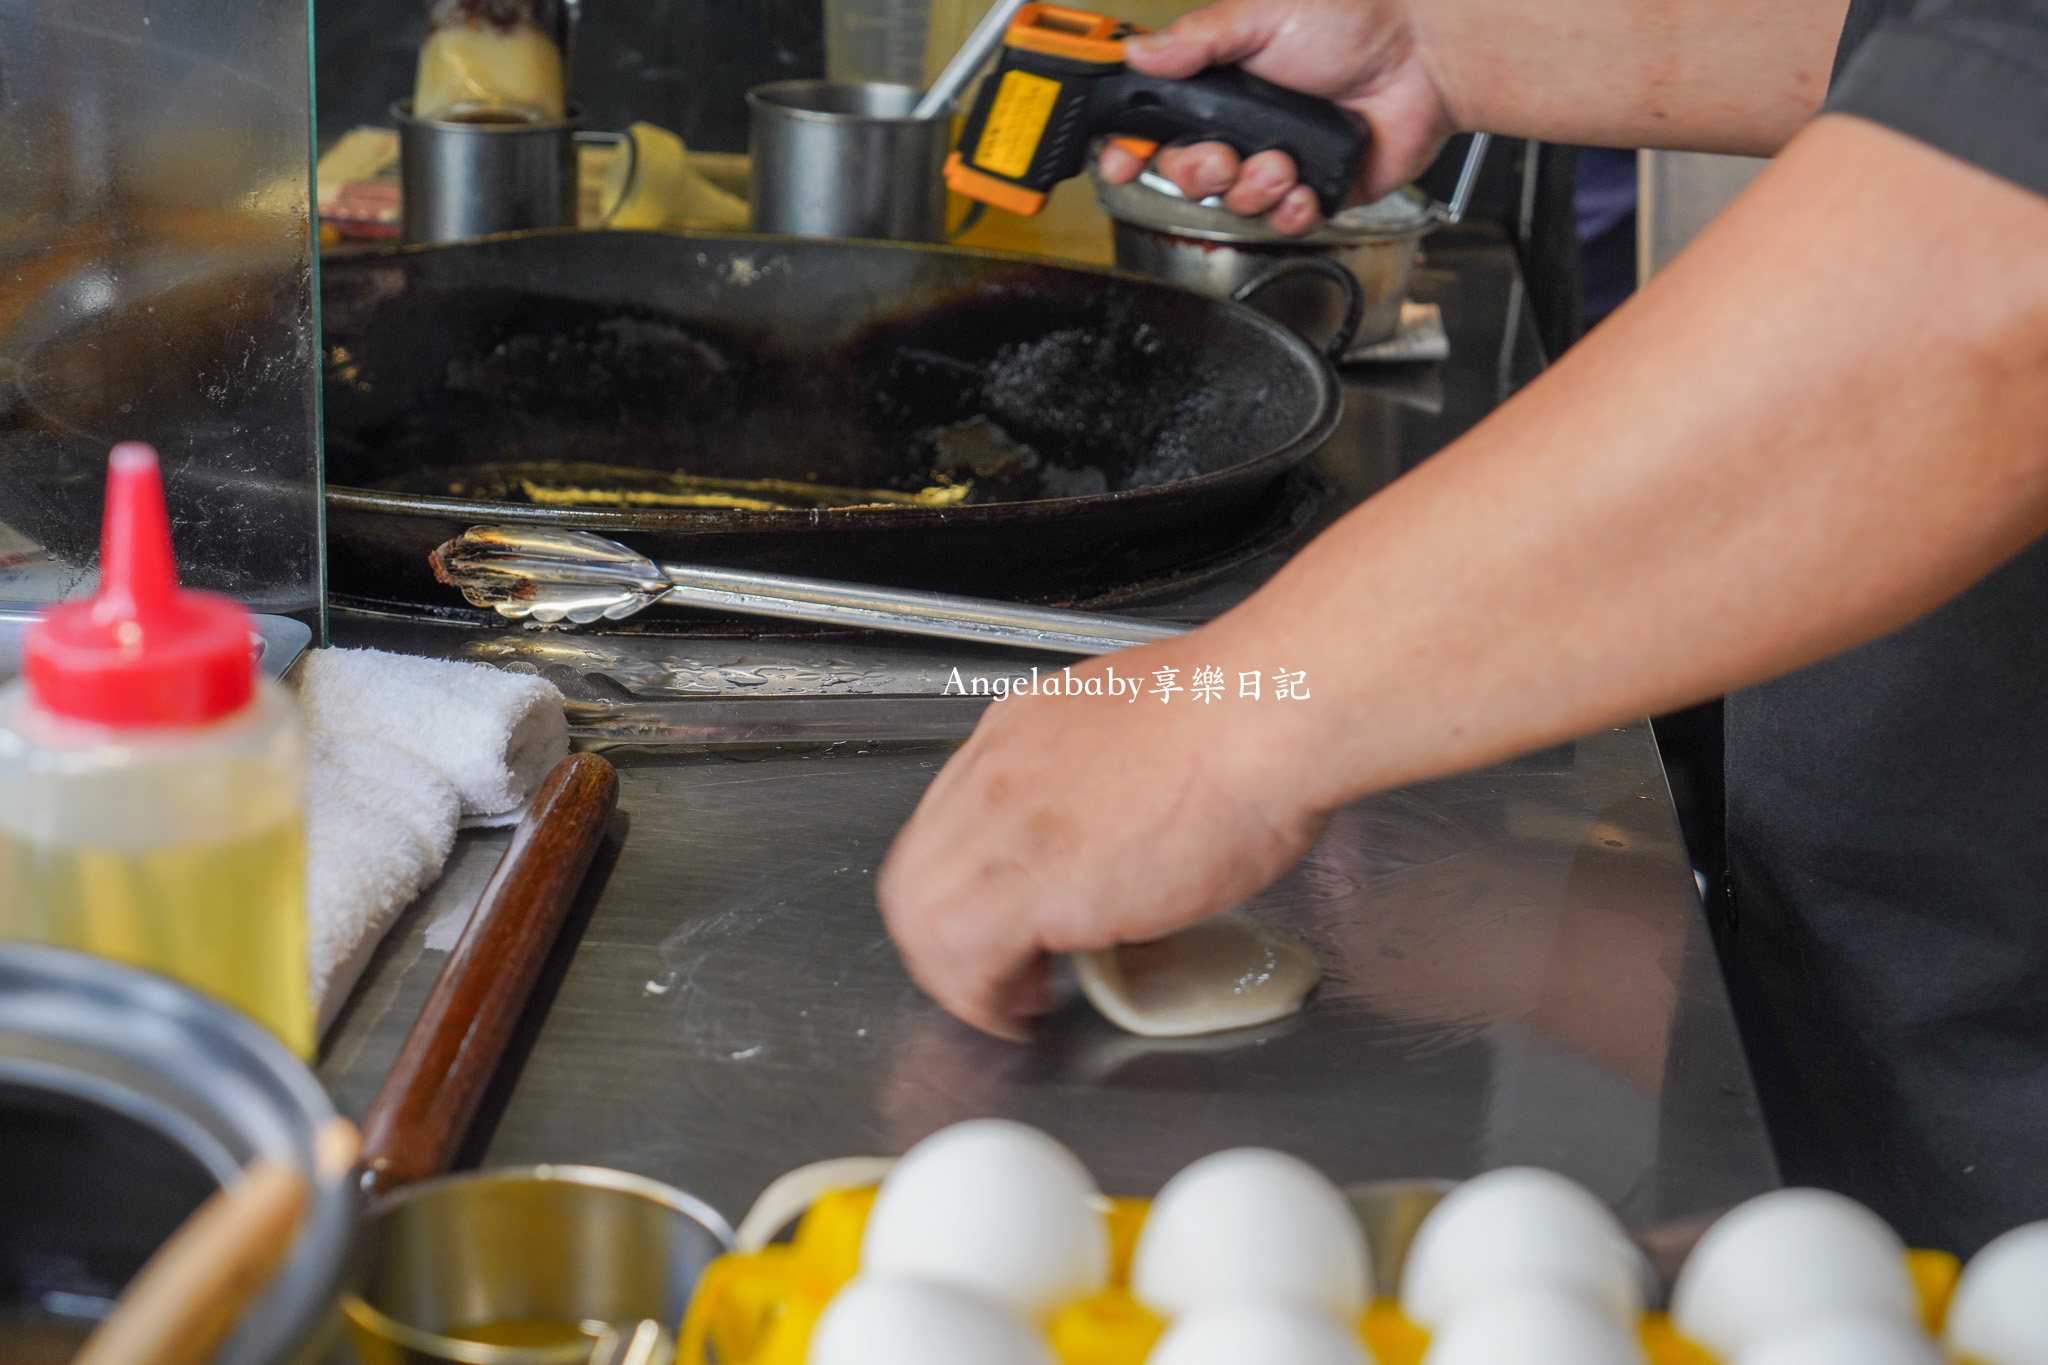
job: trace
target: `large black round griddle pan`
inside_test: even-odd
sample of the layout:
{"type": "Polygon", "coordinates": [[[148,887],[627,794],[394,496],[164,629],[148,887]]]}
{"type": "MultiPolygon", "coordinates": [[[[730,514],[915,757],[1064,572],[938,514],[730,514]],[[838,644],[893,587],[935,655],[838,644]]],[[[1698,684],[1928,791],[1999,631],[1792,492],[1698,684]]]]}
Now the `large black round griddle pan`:
{"type": "Polygon", "coordinates": [[[1119,274],[955,248],[779,238],[620,232],[544,232],[330,259],[321,268],[331,585],[344,595],[434,603],[454,596],[428,573],[428,552],[476,523],[529,523],[595,531],[656,558],[1003,596],[1057,598],[1214,556],[1272,514],[1279,479],[1329,437],[1340,410],[1339,384],[1316,349],[1257,311],[1119,274]],[[883,505],[744,508],[633,503],[677,474],[845,489],[824,502],[892,498],[883,505]],[[618,505],[562,505],[571,493],[618,505]]]}

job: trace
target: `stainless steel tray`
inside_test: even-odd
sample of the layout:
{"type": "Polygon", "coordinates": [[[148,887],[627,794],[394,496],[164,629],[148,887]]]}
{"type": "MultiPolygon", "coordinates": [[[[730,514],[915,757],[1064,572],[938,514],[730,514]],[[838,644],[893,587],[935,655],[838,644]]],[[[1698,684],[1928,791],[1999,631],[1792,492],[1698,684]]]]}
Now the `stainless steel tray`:
{"type": "MultiPolygon", "coordinates": [[[[1029,1047],[983,1038],[941,1014],[908,979],[873,906],[873,869],[952,744],[838,739],[845,718],[829,703],[821,740],[674,750],[613,750],[624,783],[615,859],[583,925],[573,924],[535,1014],[532,1048],[481,1159],[493,1164],[567,1160],[618,1166],[682,1186],[736,1218],[777,1174],[822,1157],[899,1153],[936,1128],[970,1115],[1005,1114],[1039,1125],[1072,1145],[1111,1191],[1147,1195],[1192,1158],[1233,1144],[1268,1144],[1303,1155],[1339,1181],[1462,1176],[1503,1164],[1534,1163],[1565,1171],[1641,1226],[1741,1201],[1777,1178],[1648,725],[1607,732],[1521,762],[1369,799],[1340,812],[1318,849],[1252,908],[1313,946],[1327,976],[1302,1019],[1261,1032],[1165,1043],[1123,1035],[1077,1002],[1049,1020],[1029,1047]]],[[[495,855],[494,842],[461,848],[441,888],[397,926],[332,1039],[321,1071],[345,1111],[360,1111],[374,1091],[495,855]]]]}

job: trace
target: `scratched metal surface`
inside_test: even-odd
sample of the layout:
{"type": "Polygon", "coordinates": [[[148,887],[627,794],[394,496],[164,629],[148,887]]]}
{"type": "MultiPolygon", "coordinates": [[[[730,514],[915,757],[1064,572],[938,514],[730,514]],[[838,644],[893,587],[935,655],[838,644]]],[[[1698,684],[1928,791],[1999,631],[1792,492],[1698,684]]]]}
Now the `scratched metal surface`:
{"type": "MultiPolygon", "coordinates": [[[[958,1118],[1000,1113],[1039,1125],[1070,1143],[1111,1190],[1147,1194],[1188,1160],[1222,1147],[1255,1142],[1297,1152],[1340,1180],[1426,1175],[1458,1177],[1498,1165],[1536,1161],[1575,1176],[1640,1224],[1733,1202],[1776,1182],[1647,726],[1632,726],[1523,763],[1373,798],[1341,812],[1314,853],[1252,907],[1313,947],[1326,979],[1299,1021],[1249,1035],[1163,1044],[1123,1035],[1074,1002],[1027,1047],[986,1039],[944,1017],[909,981],[873,907],[876,861],[951,748],[929,743],[619,755],[629,829],[484,1157],[491,1164],[592,1161],[657,1177],[705,1197],[736,1219],[767,1181],[795,1165],[835,1155],[896,1152],[958,1118]]],[[[432,908],[404,925],[327,1064],[344,1107],[358,1113],[440,956],[419,944],[432,908]]]]}
{"type": "MultiPolygon", "coordinates": [[[[1379,797],[1339,813],[1314,854],[1254,906],[1315,949],[1327,978],[1300,1021],[1263,1035],[1160,1045],[1119,1034],[1074,1004],[1026,1048],[983,1039],[936,1012],[905,976],[872,905],[872,869],[974,711],[936,698],[951,670],[1006,672],[1015,654],[867,638],[650,639],[409,625],[339,614],[336,641],[496,663],[552,677],[582,703],[632,720],[624,730],[598,719],[582,733],[751,742],[612,752],[624,782],[609,874],[561,947],[471,1157],[494,1164],[563,1159],[612,1165],[679,1184],[737,1217],[766,1181],[802,1161],[901,1150],[942,1124],[975,1114],[1012,1114],[1069,1140],[1110,1190],[1146,1194],[1194,1156],[1241,1142],[1297,1151],[1339,1180],[1470,1173],[1501,1164],[1538,1161],[1578,1177],[1639,1225],[1731,1203],[1777,1180],[1647,725],[1595,736],[1562,753],[1379,797]]],[[[1348,376],[1345,426],[1316,462],[1349,506],[1476,422],[1538,367],[1504,247],[1434,245],[1420,291],[1443,305],[1455,348],[1446,366],[1348,376]]],[[[363,1112],[445,955],[426,943],[433,922],[444,940],[487,876],[502,841],[468,837],[441,886],[397,926],[327,1045],[321,1071],[345,1112],[363,1112]]],[[[1150,608],[1189,621],[1223,611],[1263,577],[1253,571],[1150,608]]]]}

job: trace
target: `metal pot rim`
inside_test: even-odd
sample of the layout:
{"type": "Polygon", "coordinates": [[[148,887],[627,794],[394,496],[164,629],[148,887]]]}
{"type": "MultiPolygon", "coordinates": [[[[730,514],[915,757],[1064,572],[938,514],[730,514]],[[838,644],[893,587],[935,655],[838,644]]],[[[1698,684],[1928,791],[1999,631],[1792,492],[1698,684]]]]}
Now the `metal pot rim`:
{"type": "Polygon", "coordinates": [[[1120,185],[1107,184],[1095,173],[1098,206],[1119,224],[1169,236],[1239,246],[1330,250],[1423,238],[1440,224],[1426,198],[1410,186],[1362,208],[1376,208],[1398,199],[1414,212],[1361,226],[1344,226],[1343,216],[1304,236],[1289,236],[1276,231],[1260,220],[1245,218],[1225,210],[1170,197],[1135,181],[1120,185]]]}
{"type": "Polygon", "coordinates": [[[388,111],[392,118],[401,125],[431,128],[447,132],[485,136],[517,134],[532,134],[580,128],[583,107],[572,102],[565,105],[565,115],[559,120],[547,120],[485,123],[453,119],[426,118],[413,114],[413,99],[407,98],[392,102],[388,111]]]}
{"type": "Polygon", "coordinates": [[[787,102],[775,96],[784,92],[831,87],[854,88],[881,88],[908,91],[914,106],[918,92],[915,88],[894,82],[840,82],[821,79],[801,78],[771,82],[747,90],[745,97],[751,108],[771,108],[777,116],[832,126],[867,125],[939,125],[958,108],[949,104],[943,115],[918,120],[908,114],[897,115],[821,110],[787,102]]]}
{"type": "Polygon", "coordinates": [[[451,1173],[406,1184],[374,1200],[364,1212],[365,1222],[384,1217],[398,1208],[450,1188],[475,1185],[518,1185],[553,1183],[637,1195],[701,1223],[730,1250],[733,1234],[725,1218],[707,1202],[687,1192],[653,1178],[611,1168],[571,1163],[541,1163],[524,1166],[497,1167],[451,1173]]]}

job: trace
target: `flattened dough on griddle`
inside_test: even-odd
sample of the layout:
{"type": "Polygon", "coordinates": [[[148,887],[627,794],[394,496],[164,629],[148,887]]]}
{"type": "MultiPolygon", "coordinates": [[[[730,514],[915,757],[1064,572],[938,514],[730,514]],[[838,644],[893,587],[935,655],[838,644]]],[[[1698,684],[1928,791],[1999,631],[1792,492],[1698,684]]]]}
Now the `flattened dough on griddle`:
{"type": "Polygon", "coordinates": [[[1129,1032],[1150,1037],[1183,1037],[1251,1027],[1283,1019],[1298,1011],[1321,977],[1319,968],[1307,948],[1235,909],[1158,940],[1072,955],[1076,974],[1086,998],[1107,1018],[1129,1032]]]}

